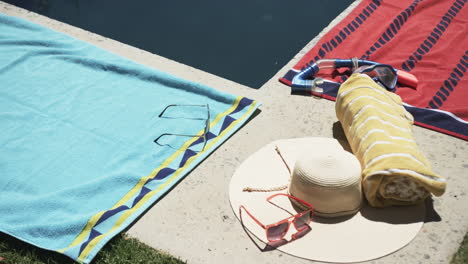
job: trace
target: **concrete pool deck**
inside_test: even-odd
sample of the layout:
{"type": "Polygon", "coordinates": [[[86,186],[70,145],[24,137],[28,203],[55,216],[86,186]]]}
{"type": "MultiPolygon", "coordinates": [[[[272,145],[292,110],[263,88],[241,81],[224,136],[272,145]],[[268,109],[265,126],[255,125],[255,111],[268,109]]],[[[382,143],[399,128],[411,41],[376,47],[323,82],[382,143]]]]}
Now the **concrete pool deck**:
{"type": "MultiPolygon", "coordinates": [[[[127,234],[157,249],[165,251],[190,263],[290,263],[310,263],[310,261],[294,257],[277,250],[262,252],[244,231],[234,214],[229,202],[228,188],[231,177],[238,166],[251,154],[269,142],[279,139],[312,136],[345,138],[338,128],[333,102],[326,100],[303,96],[290,95],[290,88],[280,83],[278,79],[301,58],[304,53],[311,48],[318,39],[314,39],[274,76],[259,89],[253,89],[219,77],[124,44],[48,18],[5,3],[0,2],[0,12],[10,15],[20,17],[70,35],[150,67],[161,70],[185,79],[205,84],[217,89],[258,100],[263,103],[256,116],[196,168],[171,191],[158,202],[127,230],[127,234]]],[[[468,176],[468,142],[446,135],[415,126],[413,135],[420,148],[432,164],[434,171],[448,179],[447,192],[441,197],[434,197],[433,210],[428,210],[427,221],[415,239],[408,245],[395,253],[368,263],[448,263],[468,230],[468,176]]],[[[356,2],[341,15],[350,11],[356,2]]]]}

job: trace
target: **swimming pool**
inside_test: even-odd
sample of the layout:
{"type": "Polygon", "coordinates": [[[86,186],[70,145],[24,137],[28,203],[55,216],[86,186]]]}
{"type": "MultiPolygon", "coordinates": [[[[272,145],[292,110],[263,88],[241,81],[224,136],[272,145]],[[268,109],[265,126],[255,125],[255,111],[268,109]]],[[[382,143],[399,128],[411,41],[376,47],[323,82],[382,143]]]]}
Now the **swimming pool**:
{"type": "Polygon", "coordinates": [[[5,0],[5,2],[19,6],[46,16],[93,32],[168,58],[254,88],[259,88],[290,60],[301,49],[353,1],[349,0],[331,0],[327,1],[311,0],[294,0],[290,1],[272,0],[240,0],[236,1],[216,0],[195,1],[181,0],[177,1],[143,0],[136,2],[121,0],[104,0],[100,1],[82,0],[61,1],[51,0],[5,0]]]}

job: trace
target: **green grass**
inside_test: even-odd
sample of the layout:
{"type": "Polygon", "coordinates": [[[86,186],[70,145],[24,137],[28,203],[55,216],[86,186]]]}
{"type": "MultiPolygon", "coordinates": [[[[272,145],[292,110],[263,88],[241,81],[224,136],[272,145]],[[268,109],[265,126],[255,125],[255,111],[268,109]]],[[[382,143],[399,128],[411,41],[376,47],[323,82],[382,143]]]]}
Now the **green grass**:
{"type": "MultiPolygon", "coordinates": [[[[100,252],[93,261],[92,264],[123,264],[127,263],[136,264],[179,264],[186,263],[174,257],[162,252],[153,249],[135,239],[128,238],[123,235],[119,235],[110,241],[100,252]]],[[[37,248],[7,235],[0,233],[0,264],[74,264],[75,262],[69,258],[58,253],[37,248]]]]}
{"type": "Polygon", "coordinates": [[[462,243],[456,254],[454,256],[451,262],[451,264],[467,264],[468,262],[468,234],[466,234],[462,243]]]}

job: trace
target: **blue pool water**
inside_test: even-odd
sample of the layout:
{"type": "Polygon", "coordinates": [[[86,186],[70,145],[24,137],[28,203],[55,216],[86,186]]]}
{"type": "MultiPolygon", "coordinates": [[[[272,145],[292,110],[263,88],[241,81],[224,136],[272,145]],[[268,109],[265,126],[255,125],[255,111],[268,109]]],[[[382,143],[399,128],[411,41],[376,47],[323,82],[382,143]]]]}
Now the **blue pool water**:
{"type": "Polygon", "coordinates": [[[258,88],[268,80],[353,1],[349,0],[238,0],[234,1],[220,0],[165,0],[142,0],[138,1],[118,0],[3,0],[7,2],[19,6],[55,19],[148,51],[254,88],[258,88]]]}

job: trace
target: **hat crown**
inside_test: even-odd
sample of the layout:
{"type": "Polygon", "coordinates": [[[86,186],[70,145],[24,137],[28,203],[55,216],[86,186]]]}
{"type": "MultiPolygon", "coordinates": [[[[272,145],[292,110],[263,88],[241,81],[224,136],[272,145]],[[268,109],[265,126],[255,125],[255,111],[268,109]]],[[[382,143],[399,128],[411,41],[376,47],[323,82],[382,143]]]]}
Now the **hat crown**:
{"type": "Polygon", "coordinates": [[[289,191],[292,195],[304,200],[314,205],[317,215],[325,217],[332,217],[352,214],[358,211],[361,205],[362,200],[361,183],[361,168],[359,162],[355,156],[343,150],[334,150],[319,152],[304,156],[296,161],[291,178],[291,182],[289,187],[289,191]]]}
{"type": "Polygon", "coordinates": [[[317,154],[300,159],[295,163],[293,174],[295,174],[303,180],[319,186],[324,186],[327,188],[339,188],[351,185],[359,184],[361,178],[360,171],[356,172],[356,164],[354,161],[354,156],[348,153],[348,156],[345,151],[343,156],[331,153],[323,155],[317,155],[317,154]]]}

